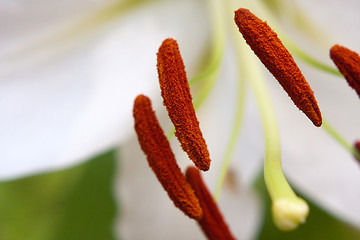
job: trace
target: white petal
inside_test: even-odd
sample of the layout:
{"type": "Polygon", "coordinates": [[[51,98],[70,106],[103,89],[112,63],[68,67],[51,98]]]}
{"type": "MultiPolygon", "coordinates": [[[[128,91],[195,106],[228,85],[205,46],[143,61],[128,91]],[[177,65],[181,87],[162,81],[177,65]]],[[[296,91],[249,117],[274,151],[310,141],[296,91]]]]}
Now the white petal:
{"type": "MultiPolygon", "coordinates": [[[[178,17],[174,18],[173,9],[161,10],[153,7],[122,18],[117,18],[110,24],[86,36],[78,47],[68,46],[63,48],[64,52],[58,55],[55,50],[52,58],[43,60],[43,54],[38,55],[41,61],[34,60],[34,64],[25,60],[25,64],[17,65],[12,64],[12,70],[4,68],[1,74],[0,91],[2,117],[0,121],[0,142],[2,147],[0,153],[1,162],[0,179],[11,178],[40,171],[47,171],[77,163],[99,153],[117,145],[127,136],[131,128],[131,111],[133,100],[137,94],[143,93],[151,95],[156,87],[156,65],[155,61],[157,48],[165,37],[173,37],[179,40],[179,45],[188,46],[190,41],[196,41],[201,34],[204,40],[204,20],[194,24],[190,20],[186,23],[202,31],[187,31],[179,35],[178,31],[182,18],[178,17]],[[167,19],[168,23],[164,22],[163,18],[167,19]]],[[[203,50],[202,46],[194,50],[184,47],[184,59],[203,50]]],[[[194,63],[194,59],[189,62],[194,63]]]]}
{"type": "Polygon", "coordinates": [[[74,1],[70,0],[58,1],[32,0],[25,1],[15,0],[2,0],[0,3],[0,54],[5,53],[10,53],[23,45],[24,47],[30,43],[43,39],[51,34],[57,33],[61,29],[65,29],[77,23],[81,19],[115,2],[115,0],[105,0],[101,1],[93,0],[84,0],[74,1]]]}
{"type": "MultiPolygon", "coordinates": [[[[359,165],[351,154],[342,147],[324,131],[313,126],[305,116],[295,108],[279,87],[273,86],[273,95],[281,128],[283,162],[286,176],[292,181],[305,193],[320,205],[339,217],[351,224],[360,227],[360,207],[358,203],[360,198],[360,182],[359,165]]],[[[300,66],[313,89],[323,115],[330,124],[334,126],[349,143],[353,144],[355,140],[360,139],[360,114],[359,109],[360,101],[355,91],[351,89],[343,78],[321,73],[306,66],[300,66]]],[[[328,50],[335,42],[345,46],[360,53],[360,35],[358,31],[352,31],[358,27],[360,18],[356,10],[359,6],[359,2],[350,1],[298,1],[311,19],[323,30],[327,31],[331,37],[329,46],[325,46],[328,50]]],[[[315,57],[334,66],[329,57],[327,51],[322,55],[315,55],[315,57]]]]}

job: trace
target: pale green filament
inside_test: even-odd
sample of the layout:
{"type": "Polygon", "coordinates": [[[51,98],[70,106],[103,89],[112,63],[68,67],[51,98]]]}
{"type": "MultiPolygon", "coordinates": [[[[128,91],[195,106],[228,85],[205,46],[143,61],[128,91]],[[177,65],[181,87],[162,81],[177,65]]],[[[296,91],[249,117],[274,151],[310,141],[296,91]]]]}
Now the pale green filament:
{"type": "Polygon", "coordinates": [[[238,32],[234,30],[238,51],[239,63],[244,72],[246,79],[249,81],[254,93],[260,113],[264,131],[265,145],[264,177],[266,185],[272,200],[272,209],[274,222],[281,230],[291,230],[296,228],[298,224],[304,222],[309,210],[307,203],[296,195],[288,183],[283,173],[281,161],[280,137],[276,118],[268,91],[257,58],[250,50],[238,32]]]}
{"type": "Polygon", "coordinates": [[[217,183],[214,195],[215,200],[218,201],[223,184],[229,167],[232,155],[235,149],[236,144],[241,128],[243,120],[245,102],[246,98],[246,86],[244,78],[241,76],[238,81],[237,91],[237,95],[236,112],[234,121],[231,134],[230,139],[225,152],[225,156],[222,162],[220,172],[217,183]]]}
{"type": "MultiPolygon", "coordinates": [[[[212,35],[213,43],[211,49],[211,54],[209,64],[207,68],[193,78],[189,80],[189,84],[192,85],[196,83],[203,82],[205,81],[204,86],[201,87],[200,91],[194,99],[193,102],[195,110],[196,109],[201,106],[201,105],[207,97],[213,88],[215,84],[218,77],[220,66],[224,52],[225,40],[225,31],[224,12],[223,5],[221,0],[213,0],[210,2],[211,8],[211,13],[212,25],[214,30],[212,35]]],[[[174,136],[175,128],[173,127],[167,135],[167,138],[170,139],[174,136]]]]}
{"type": "Polygon", "coordinates": [[[324,119],[323,118],[323,123],[321,127],[330,135],[332,136],[334,140],[335,140],[342,146],[357,158],[357,159],[360,159],[360,155],[359,151],[356,150],[353,145],[349,144],[331,125],[324,119]]]}
{"type": "Polygon", "coordinates": [[[337,76],[342,76],[342,74],[335,68],[327,65],[319,61],[311,56],[307,54],[303,51],[297,46],[290,41],[288,40],[284,41],[284,42],[290,51],[292,53],[307,64],[315,68],[330,74],[337,76]]]}
{"type": "Polygon", "coordinates": [[[299,223],[304,222],[308,212],[308,207],[305,201],[298,197],[296,195],[288,183],[283,173],[281,161],[281,155],[279,131],[275,115],[262,73],[258,65],[258,61],[250,49],[246,49],[244,41],[238,44],[240,48],[239,54],[241,58],[241,66],[243,66],[255,96],[263,125],[265,141],[265,151],[264,174],[265,182],[271,198],[273,207],[273,216],[275,224],[282,230],[291,230],[297,227],[299,223]]]}
{"type": "Polygon", "coordinates": [[[223,54],[224,50],[225,42],[225,34],[226,36],[225,27],[225,20],[224,13],[223,4],[221,0],[212,0],[210,3],[211,7],[212,17],[212,25],[214,30],[213,35],[214,43],[213,50],[211,56],[211,60],[209,66],[204,73],[200,74],[199,77],[194,79],[189,83],[193,83],[202,77],[207,79],[197,96],[194,100],[194,107],[197,108],[201,105],[208,95],[214,86],[216,81],[218,78],[219,69],[223,54]]]}

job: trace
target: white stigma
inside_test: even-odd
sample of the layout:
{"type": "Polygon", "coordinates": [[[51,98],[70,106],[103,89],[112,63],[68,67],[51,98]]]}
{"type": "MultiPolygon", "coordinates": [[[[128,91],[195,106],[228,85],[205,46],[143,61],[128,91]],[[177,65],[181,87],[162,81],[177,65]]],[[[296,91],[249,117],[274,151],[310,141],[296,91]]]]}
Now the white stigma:
{"type": "Polygon", "coordinates": [[[307,204],[303,199],[299,198],[282,198],[275,201],[272,206],[273,218],[275,223],[278,228],[284,231],[289,231],[297,228],[299,224],[304,223],[309,212],[309,208],[307,204]]]}

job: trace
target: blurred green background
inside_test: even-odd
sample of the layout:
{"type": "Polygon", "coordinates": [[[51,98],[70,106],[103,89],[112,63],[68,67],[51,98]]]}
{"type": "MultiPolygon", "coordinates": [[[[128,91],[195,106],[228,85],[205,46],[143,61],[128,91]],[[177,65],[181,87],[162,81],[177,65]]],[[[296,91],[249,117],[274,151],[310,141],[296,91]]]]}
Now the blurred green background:
{"type": "Polygon", "coordinates": [[[83,164],[69,169],[48,173],[7,182],[0,183],[0,240],[7,240],[110,240],[115,239],[113,235],[113,226],[115,217],[117,210],[113,196],[113,184],[115,169],[115,151],[110,151],[83,164]]]}
{"type": "MultiPolygon", "coordinates": [[[[109,151],[82,164],[68,169],[0,183],[0,240],[112,240],[116,239],[113,232],[115,219],[120,210],[113,195],[116,165],[116,156],[115,151],[109,151]]],[[[270,200],[266,192],[262,175],[257,178],[255,187],[264,201],[264,221],[258,234],[257,239],[265,240],[270,239],[300,239],[355,240],[360,239],[360,231],[353,228],[341,222],[309,201],[311,210],[306,224],[292,232],[282,232],[276,229],[272,221],[270,213],[270,200]]]]}

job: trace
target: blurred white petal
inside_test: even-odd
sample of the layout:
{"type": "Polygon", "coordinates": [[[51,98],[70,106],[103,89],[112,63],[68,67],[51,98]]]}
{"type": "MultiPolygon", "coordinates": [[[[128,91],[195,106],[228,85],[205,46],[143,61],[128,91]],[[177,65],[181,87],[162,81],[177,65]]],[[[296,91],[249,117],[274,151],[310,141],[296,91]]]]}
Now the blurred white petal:
{"type": "MultiPolygon", "coordinates": [[[[345,150],[324,131],[313,127],[308,121],[287,99],[286,94],[282,93],[280,87],[272,86],[272,96],[277,110],[277,114],[281,130],[281,135],[284,167],[286,176],[312,199],[332,213],[356,227],[360,228],[360,207],[358,203],[360,198],[360,182],[359,165],[351,154],[345,150]]],[[[354,90],[349,87],[345,79],[321,73],[304,65],[300,65],[303,72],[313,89],[323,115],[327,120],[333,126],[351,143],[360,138],[360,130],[359,126],[360,118],[360,101],[354,90]]],[[[344,1],[298,1],[300,6],[319,28],[328,33],[332,38],[328,39],[329,45],[324,47],[328,52],[332,45],[337,43],[350,48],[356,52],[360,52],[360,32],[352,30],[359,28],[360,18],[358,12],[359,2],[350,0],[344,1]]],[[[313,56],[334,66],[329,57],[329,53],[325,51],[324,55],[313,56]]],[[[309,53],[318,51],[318,49],[308,49],[309,53]]]]}
{"type": "MultiPolygon", "coordinates": [[[[314,127],[306,117],[295,107],[281,87],[273,77],[267,74],[268,82],[278,118],[281,132],[283,162],[286,175],[292,183],[326,209],[354,225],[359,226],[359,208],[358,204],[359,194],[359,178],[358,169],[352,156],[322,130],[314,127]]],[[[147,164],[132,162],[133,167],[125,167],[120,174],[120,194],[122,200],[124,217],[119,232],[124,234],[125,238],[140,239],[145,236],[156,239],[163,238],[198,238],[199,229],[194,228],[194,224],[179,211],[173,205],[157,181],[147,164]],[[144,221],[141,225],[145,226],[150,219],[153,228],[144,228],[136,232],[136,227],[139,222],[144,221]],[[158,229],[167,229],[164,233],[158,229]]],[[[261,217],[259,205],[254,195],[250,194],[247,189],[262,166],[263,156],[263,139],[261,122],[251,92],[247,97],[244,122],[237,149],[234,154],[231,167],[237,174],[237,183],[241,190],[237,195],[232,195],[225,188],[219,204],[234,233],[242,239],[252,239],[255,235],[261,217]],[[245,228],[244,223],[248,224],[245,228]]],[[[197,111],[201,128],[208,145],[212,160],[212,165],[210,171],[203,175],[210,189],[214,189],[220,166],[232,128],[235,109],[236,94],[235,89],[236,80],[235,72],[237,67],[230,50],[223,61],[222,72],[214,90],[201,108],[197,111]]],[[[356,128],[359,121],[359,114],[354,114],[354,110],[358,108],[359,102],[355,93],[347,85],[343,79],[320,73],[300,64],[314,91],[325,116],[333,123],[344,136],[351,141],[360,136],[356,128]],[[341,119],[338,116],[349,116],[341,119]],[[341,125],[344,121],[348,124],[341,125]]],[[[191,163],[180,148],[178,142],[173,138],[172,145],[179,164],[183,169],[191,163]]],[[[126,145],[123,149],[122,161],[145,161],[145,157],[141,154],[135,156],[135,150],[126,145]]],[[[328,55],[317,57],[331,65],[328,55]]],[[[168,120],[162,119],[162,125],[169,126],[168,120]]],[[[160,113],[166,118],[165,108],[161,108],[160,113]]],[[[331,20],[333,16],[322,14],[331,20]]],[[[319,25],[329,23],[325,20],[319,25]]]]}
{"type": "MultiPolygon", "coordinates": [[[[50,59],[40,55],[40,60],[17,65],[12,63],[11,70],[2,67],[0,87],[0,108],[2,112],[0,126],[2,150],[0,154],[1,162],[0,179],[13,178],[21,175],[51,170],[84,160],[102,151],[118,145],[131,132],[132,115],[131,111],[133,100],[137,94],[142,93],[150,95],[158,91],[153,81],[156,77],[156,50],[163,39],[170,36],[178,39],[181,45],[191,46],[190,42],[205,39],[204,19],[195,24],[188,18],[187,24],[193,26],[184,29],[180,15],[176,18],[172,8],[162,8],[154,4],[124,17],[116,18],[106,26],[91,34],[91,38],[76,47],[70,46],[65,48],[65,52],[58,54],[54,53],[50,59]]],[[[184,47],[184,58],[192,54],[196,56],[203,48],[201,47],[190,51],[184,47]]],[[[182,7],[184,12],[186,4],[182,7]]],[[[197,60],[193,59],[190,64],[197,60]]]]}
{"type": "MultiPolygon", "coordinates": [[[[15,0],[2,0],[0,3],[0,31],[1,35],[0,42],[0,55],[4,53],[9,53],[18,48],[43,39],[69,27],[77,23],[85,17],[89,16],[112,3],[116,2],[118,0],[105,0],[101,1],[97,0],[85,0],[73,1],[69,0],[59,1],[29,0],[25,1],[15,0]]],[[[121,0],[117,2],[125,1],[121,0]]]]}

